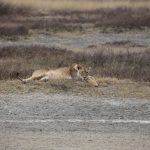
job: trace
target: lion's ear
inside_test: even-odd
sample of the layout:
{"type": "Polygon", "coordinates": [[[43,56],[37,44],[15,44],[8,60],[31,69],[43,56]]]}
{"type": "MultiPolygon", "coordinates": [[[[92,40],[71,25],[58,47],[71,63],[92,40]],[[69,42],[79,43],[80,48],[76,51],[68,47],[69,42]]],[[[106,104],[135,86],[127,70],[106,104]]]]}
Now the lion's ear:
{"type": "Polygon", "coordinates": [[[91,68],[92,67],[87,67],[87,71],[90,72],[91,68]]]}
{"type": "Polygon", "coordinates": [[[77,64],[75,67],[75,68],[77,71],[81,69],[82,69],[82,65],[81,64],[77,64]]]}
{"type": "Polygon", "coordinates": [[[77,69],[78,67],[78,71],[79,70],[82,68],[80,64],[79,63],[77,69]]]}
{"type": "Polygon", "coordinates": [[[91,67],[88,67],[89,71],[91,70],[91,67]]]}
{"type": "Polygon", "coordinates": [[[74,67],[74,69],[78,71],[79,69],[79,65],[77,63],[74,67]]]}

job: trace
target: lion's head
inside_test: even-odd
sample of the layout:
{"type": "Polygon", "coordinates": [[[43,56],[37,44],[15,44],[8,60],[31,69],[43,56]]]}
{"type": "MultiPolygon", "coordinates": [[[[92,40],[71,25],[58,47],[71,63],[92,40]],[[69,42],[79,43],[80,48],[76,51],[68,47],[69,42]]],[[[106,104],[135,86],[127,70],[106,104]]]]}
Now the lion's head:
{"type": "Polygon", "coordinates": [[[91,69],[91,67],[86,67],[85,65],[81,64],[79,64],[75,63],[71,65],[70,68],[70,73],[72,78],[75,79],[81,79],[83,81],[87,79],[87,75],[88,76],[91,69]]]}

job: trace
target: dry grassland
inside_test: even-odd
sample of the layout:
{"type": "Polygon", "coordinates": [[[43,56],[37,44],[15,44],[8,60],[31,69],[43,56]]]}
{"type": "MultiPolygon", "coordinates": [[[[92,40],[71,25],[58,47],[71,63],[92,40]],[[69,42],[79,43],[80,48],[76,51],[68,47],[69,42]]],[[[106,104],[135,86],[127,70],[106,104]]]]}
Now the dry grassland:
{"type": "Polygon", "coordinates": [[[130,8],[134,9],[143,8],[150,8],[150,1],[144,0],[145,1],[135,0],[114,0],[105,0],[107,1],[101,0],[36,0],[36,3],[35,0],[10,0],[0,0],[6,4],[10,4],[14,6],[12,7],[21,7],[39,10],[42,11],[52,11],[56,10],[60,11],[69,10],[74,11],[72,10],[83,11],[87,11],[100,9],[104,8],[102,9],[115,9],[119,7],[130,8]]]}
{"type": "MultiPolygon", "coordinates": [[[[72,52],[61,49],[51,48],[39,46],[14,46],[8,47],[0,47],[0,92],[6,94],[10,92],[15,93],[24,93],[41,91],[46,93],[53,92],[58,93],[60,92],[75,93],[83,95],[109,95],[125,97],[142,98],[149,99],[150,88],[149,84],[150,80],[150,48],[143,51],[133,51],[132,53],[127,50],[123,52],[120,51],[116,53],[112,51],[106,53],[105,49],[98,48],[98,52],[93,54],[77,53],[72,52]],[[21,77],[25,78],[30,76],[35,69],[48,67],[55,68],[66,66],[68,66],[74,62],[79,62],[92,67],[91,75],[98,75],[96,76],[101,88],[89,87],[88,83],[62,80],[63,81],[51,81],[46,83],[42,83],[35,81],[26,85],[22,85],[20,81],[16,80],[16,72],[19,72],[21,77]],[[129,79],[136,80],[137,83],[129,81],[123,79],[129,79]]],[[[150,27],[150,1],[146,0],[142,1],[138,0],[91,0],[35,0],[11,0],[0,0],[0,38],[6,40],[19,40],[20,36],[24,37],[33,35],[38,31],[43,31],[49,34],[62,33],[67,32],[72,33],[77,31],[81,33],[85,32],[89,30],[91,31],[99,29],[103,32],[107,32],[111,31],[118,33],[135,30],[142,31],[146,29],[146,33],[150,27]]],[[[125,43],[112,43],[112,47],[116,44],[123,45],[125,43]]]]}
{"type": "Polygon", "coordinates": [[[24,36],[29,35],[38,30],[44,30],[48,32],[62,32],[66,31],[68,32],[85,31],[89,29],[100,29],[105,32],[113,31],[119,33],[125,30],[130,30],[134,29],[143,30],[150,27],[150,1],[111,1],[113,0],[107,1],[96,1],[98,0],[93,1],[89,0],[89,1],[84,0],[82,1],[69,0],[55,1],[46,1],[44,2],[39,0],[35,2],[36,1],[30,0],[31,1],[25,0],[18,1],[12,0],[13,1],[1,0],[0,5],[0,37],[7,36],[11,36],[13,39],[13,36],[24,36]]]}
{"type": "Polygon", "coordinates": [[[125,79],[123,80],[119,80],[115,78],[104,78],[96,77],[95,75],[95,77],[99,83],[99,87],[95,88],[96,87],[92,86],[85,82],[70,80],[52,80],[48,82],[44,82],[34,81],[31,82],[26,84],[22,84],[20,80],[1,80],[0,83],[0,94],[7,94],[11,93],[18,94],[23,94],[37,92],[41,92],[46,94],[55,93],[62,93],[74,95],[94,96],[109,96],[126,98],[130,98],[145,99],[150,100],[150,83],[140,82],[134,82],[130,80],[125,79]]]}
{"type": "Polygon", "coordinates": [[[51,48],[40,46],[10,46],[6,47],[0,48],[0,68],[1,72],[0,77],[1,80],[6,79],[16,79],[16,72],[19,72],[23,78],[31,76],[33,71],[39,68],[57,68],[66,66],[70,66],[73,62],[82,63],[87,66],[91,66],[92,70],[91,75],[99,75],[102,77],[114,77],[120,79],[128,78],[133,79],[139,81],[150,81],[150,51],[149,49],[142,52],[130,52],[130,51],[114,53],[113,51],[108,52],[110,53],[105,53],[105,50],[100,50],[91,55],[92,54],[80,53],[76,53],[62,49],[59,49],[51,47],[51,48]]]}

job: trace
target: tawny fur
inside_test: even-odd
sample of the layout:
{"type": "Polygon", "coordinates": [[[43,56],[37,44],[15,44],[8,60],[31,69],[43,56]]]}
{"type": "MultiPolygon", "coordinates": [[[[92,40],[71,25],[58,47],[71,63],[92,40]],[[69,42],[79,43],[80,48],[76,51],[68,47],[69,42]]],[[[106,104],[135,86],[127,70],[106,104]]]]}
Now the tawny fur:
{"type": "Polygon", "coordinates": [[[17,77],[24,83],[31,82],[29,81],[39,79],[41,81],[47,81],[51,79],[70,79],[86,81],[95,86],[98,86],[98,83],[97,82],[93,77],[89,76],[89,73],[91,69],[91,67],[86,67],[85,65],[81,64],[73,63],[70,67],[66,67],[53,69],[45,69],[35,70],[32,75],[32,76],[26,79],[22,79],[19,75],[19,73],[17,73],[17,77]]]}

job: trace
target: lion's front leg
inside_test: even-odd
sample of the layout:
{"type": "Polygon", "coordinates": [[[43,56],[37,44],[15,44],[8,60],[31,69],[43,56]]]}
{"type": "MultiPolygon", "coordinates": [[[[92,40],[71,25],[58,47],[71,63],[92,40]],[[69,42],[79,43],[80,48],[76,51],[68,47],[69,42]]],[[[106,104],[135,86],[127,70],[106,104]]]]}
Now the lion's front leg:
{"type": "Polygon", "coordinates": [[[91,76],[87,76],[86,81],[96,87],[100,86],[99,85],[97,81],[95,80],[96,79],[91,76]]]}

